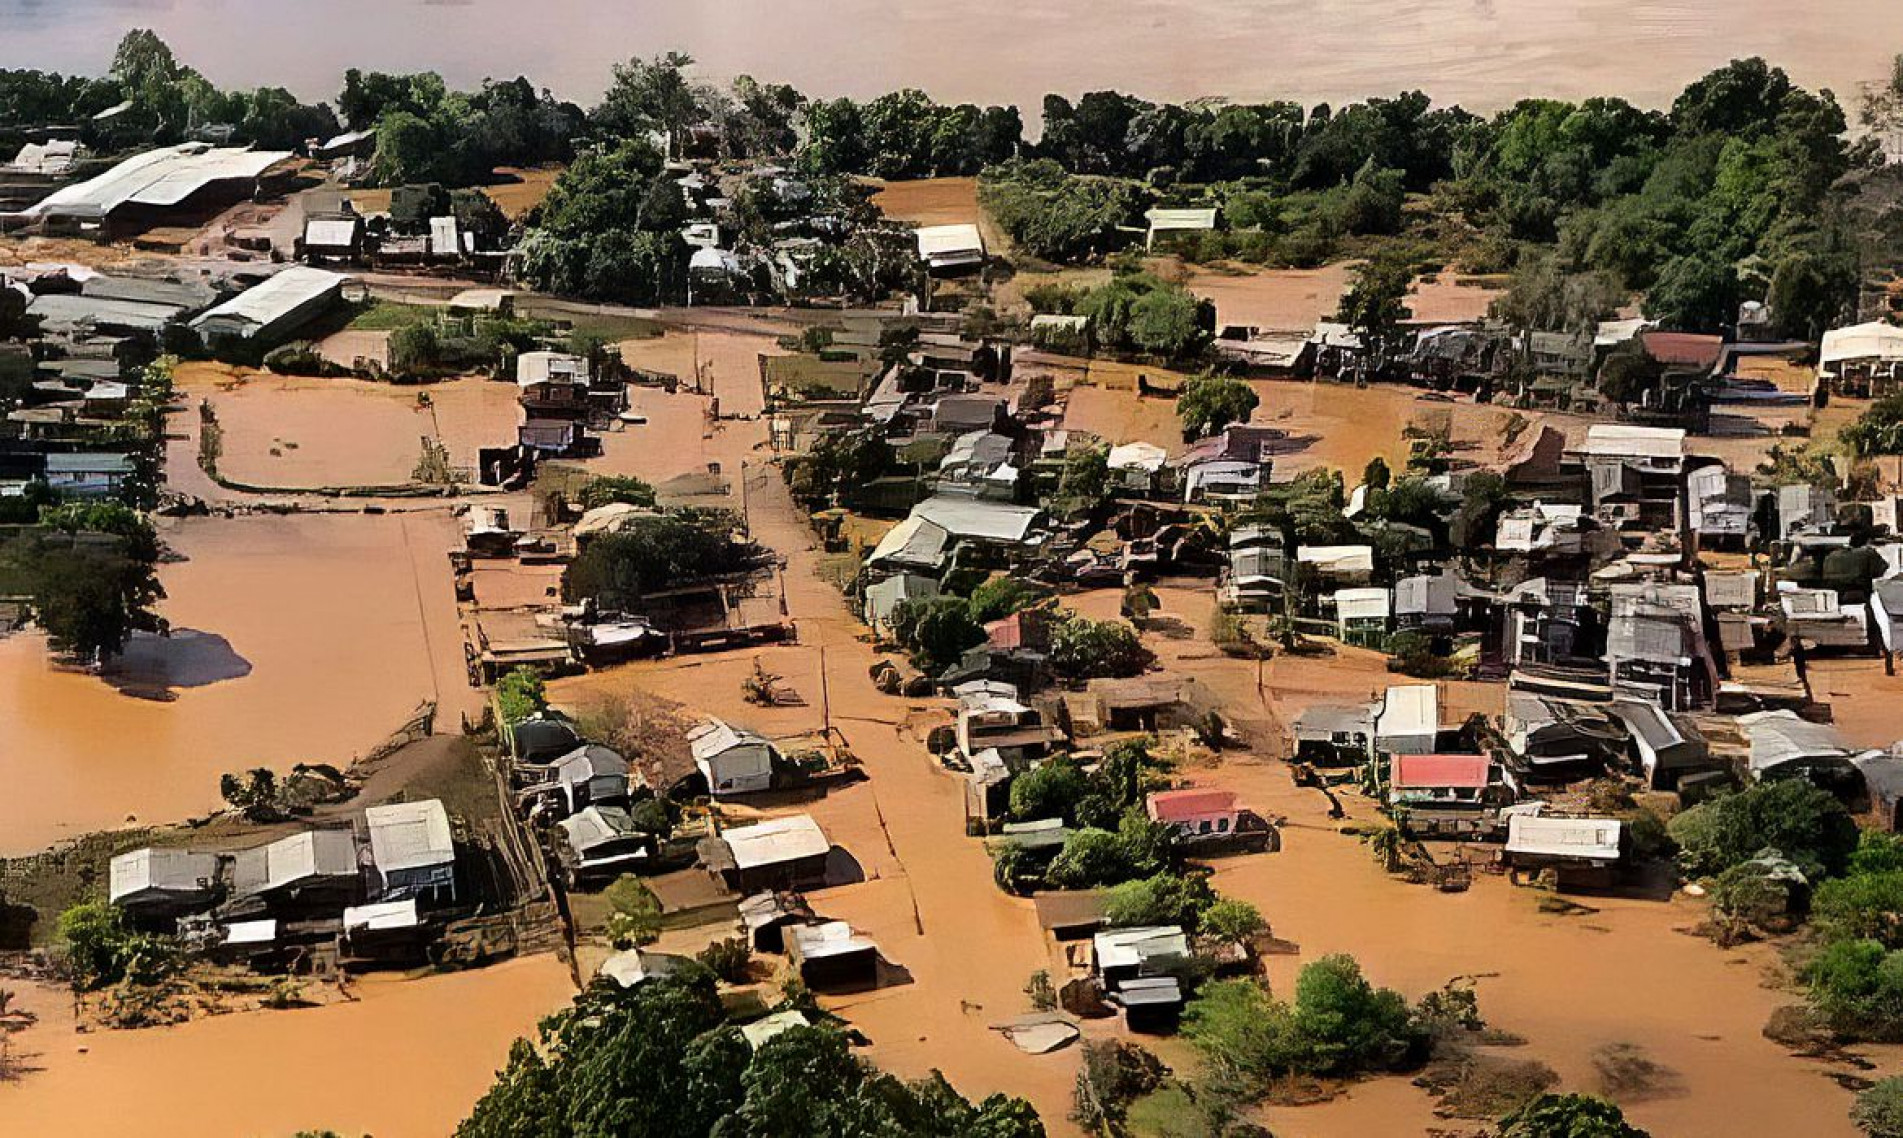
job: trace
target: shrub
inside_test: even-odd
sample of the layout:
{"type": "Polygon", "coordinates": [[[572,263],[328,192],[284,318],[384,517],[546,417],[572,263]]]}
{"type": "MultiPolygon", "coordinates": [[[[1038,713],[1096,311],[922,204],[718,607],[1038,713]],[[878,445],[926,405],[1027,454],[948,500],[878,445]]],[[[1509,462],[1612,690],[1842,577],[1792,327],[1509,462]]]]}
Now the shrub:
{"type": "Polygon", "coordinates": [[[496,693],[501,716],[505,725],[512,726],[545,709],[547,705],[544,681],[539,673],[528,667],[518,667],[505,674],[497,684],[496,693]]]}
{"type": "Polygon", "coordinates": [[[109,902],[95,900],[75,905],[61,913],[57,925],[58,943],[76,990],[91,990],[125,981],[137,985],[153,984],[169,971],[176,957],[172,946],[166,939],[132,929],[126,922],[123,910],[109,902]]]}
{"type": "Polygon", "coordinates": [[[1832,1029],[1844,1038],[1877,1041],[1893,1041],[1903,1036],[1903,952],[1887,951],[1882,943],[1872,940],[1839,940],[1828,945],[1803,969],[1812,1006],[1832,1029]]]}
{"type": "Polygon", "coordinates": [[[1134,628],[1123,621],[1097,621],[1071,614],[1053,629],[1049,659],[1052,668],[1069,678],[1124,677],[1137,675],[1148,666],[1150,655],[1143,647],[1134,628]]]}
{"type": "Polygon", "coordinates": [[[1246,423],[1260,402],[1259,396],[1246,382],[1223,376],[1197,376],[1187,381],[1177,402],[1177,410],[1185,440],[1192,440],[1216,434],[1233,423],[1246,423]]]}
{"type": "Polygon", "coordinates": [[[1250,941],[1268,931],[1268,926],[1259,909],[1250,902],[1230,897],[1219,897],[1202,912],[1198,930],[1204,935],[1225,943],[1250,941]]]}
{"type": "Polygon", "coordinates": [[[1852,1121],[1870,1138],[1903,1138],[1903,1077],[1892,1077],[1878,1081],[1860,1093],[1851,1112],[1852,1121]]]}
{"type": "Polygon", "coordinates": [[[1010,805],[1012,816],[1020,822],[1054,818],[1074,819],[1079,802],[1088,791],[1089,783],[1085,774],[1073,761],[1062,757],[1053,759],[1015,777],[1010,788],[1010,805]]]}
{"type": "Polygon", "coordinates": [[[1128,881],[1112,887],[1105,899],[1105,914],[1108,924],[1114,927],[1133,927],[1163,925],[1178,925],[1188,929],[1196,929],[1204,913],[1214,901],[1214,895],[1203,877],[1187,877],[1166,873],[1158,873],[1145,878],[1128,881]]]}
{"type": "Polygon", "coordinates": [[[1501,1120],[1500,1138],[1648,1138],[1647,1133],[1628,1124],[1618,1106],[1608,1101],[1591,1096],[1543,1094],[1501,1120]]]}
{"type": "Polygon", "coordinates": [[[751,951],[748,940],[744,935],[715,941],[704,948],[696,957],[700,963],[707,966],[720,980],[733,984],[744,984],[749,978],[751,951]]]}
{"type": "Polygon", "coordinates": [[[655,488],[640,478],[630,476],[609,475],[592,478],[577,491],[577,502],[583,509],[588,510],[611,504],[625,504],[648,508],[654,507],[657,500],[655,488]]]}
{"type": "Polygon", "coordinates": [[[1820,932],[1830,939],[1865,939],[1877,941],[1890,950],[1903,948],[1903,869],[1879,872],[1863,873],[1825,882],[1817,889],[1813,902],[1813,918],[1820,932]]]}
{"type": "Polygon", "coordinates": [[[1336,955],[1315,960],[1300,971],[1293,1002],[1278,1001],[1261,985],[1251,980],[1219,981],[1205,986],[1185,1010],[1184,1030],[1194,1047],[1223,1073],[1259,1083],[1290,1074],[1344,1076],[1361,1072],[1397,1069],[1424,1058],[1429,1036],[1398,992],[1371,986],[1352,957],[1336,955]]]}
{"type": "Polygon", "coordinates": [[[607,887],[603,895],[612,910],[607,929],[608,937],[617,949],[623,949],[650,944],[659,938],[663,910],[660,900],[639,878],[624,874],[607,887]]]}

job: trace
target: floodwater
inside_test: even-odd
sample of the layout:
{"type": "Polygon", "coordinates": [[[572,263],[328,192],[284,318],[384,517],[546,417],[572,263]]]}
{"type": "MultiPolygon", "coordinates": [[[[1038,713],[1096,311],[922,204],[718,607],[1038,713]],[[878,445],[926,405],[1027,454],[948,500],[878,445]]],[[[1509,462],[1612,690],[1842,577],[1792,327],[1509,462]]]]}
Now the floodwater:
{"type": "Polygon", "coordinates": [[[542,954],[468,972],[410,981],[375,976],[356,985],[357,1001],[309,1009],[247,1012],[157,1029],[76,1034],[65,993],[35,985],[19,992],[21,1005],[41,1016],[40,1023],[15,1039],[16,1053],[35,1068],[18,1081],[0,1083],[0,1134],[104,1138],[136,1133],[147,1138],[243,1138],[324,1130],[383,1138],[438,1138],[451,1132],[493,1080],[515,1038],[532,1034],[539,1019],[565,1006],[574,992],[567,967],[553,956],[542,954]]]}
{"type": "Polygon", "coordinates": [[[1576,97],[1613,93],[1662,106],[1690,80],[1734,57],[1760,54],[1787,68],[1799,82],[1845,92],[1884,75],[1903,34],[1903,8],[1885,0],[1514,0],[1047,0],[895,5],[877,0],[545,0],[526,21],[519,5],[496,0],[333,0],[318,5],[298,0],[0,0],[0,66],[103,73],[119,35],[130,26],[153,27],[189,62],[222,86],[283,84],[309,97],[334,98],[346,67],[400,71],[437,69],[458,85],[523,73],[568,98],[591,101],[607,83],[613,62],[675,49],[689,52],[713,79],[748,73],[822,95],[865,95],[918,86],[944,99],[1017,102],[1034,119],[1042,94],[1116,87],[1154,98],[1287,98],[1336,102],[1418,86],[1440,99],[1492,110],[1529,95],[1576,97]]]}
{"type": "Polygon", "coordinates": [[[187,560],[160,568],[169,597],[160,608],[176,632],[170,641],[142,637],[134,645],[122,683],[171,691],[169,703],[127,695],[92,674],[60,669],[48,660],[42,637],[25,633],[0,640],[0,706],[9,709],[7,744],[0,752],[0,855],[25,854],[64,838],[127,823],[173,821],[219,807],[219,774],[262,765],[283,769],[298,761],[345,764],[389,735],[424,700],[439,699],[449,729],[472,699],[463,676],[457,617],[445,558],[459,536],[446,511],[382,516],[319,514],[186,519],[164,526],[162,539],[187,560]]]}

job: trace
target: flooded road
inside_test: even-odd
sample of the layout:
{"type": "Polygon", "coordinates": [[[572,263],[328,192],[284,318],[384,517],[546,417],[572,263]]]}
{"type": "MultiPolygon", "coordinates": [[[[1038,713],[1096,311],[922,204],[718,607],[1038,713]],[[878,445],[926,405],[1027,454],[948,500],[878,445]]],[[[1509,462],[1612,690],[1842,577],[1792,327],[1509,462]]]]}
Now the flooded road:
{"type": "Polygon", "coordinates": [[[1049,0],[1035,5],[996,0],[898,6],[867,0],[544,0],[531,20],[504,1],[258,0],[241,4],[212,0],[0,0],[0,65],[103,74],[119,36],[132,25],[153,27],[189,62],[221,86],[285,85],[311,98],[335,98],[345,67],[406,72],[435,68],[459,86],[522,74],[568,98],[591,102],[608,82],[610,66],[633,55],[685,50],[716,80],[746,73],[822,96],[867,96],[903,87],[920,87],[943,99],[1016,102],[1033,121],[1044,93],[1118,88],[1153,98],[1179,100],[1212,96],[1336,101],[1415,88],[1486,111],[1529,96],[1623,95],[1651,105],[1666,105],[1689,80],[1733,58],[1762,53],[1806,85],[1849,93],[1860,82],[1881,78],[1903,37],[1903,8],[1887,0],[1534,0],[1049,0]]]}
{"type": "Polygon", "coordinates": [[[219,774],[263,765],[283,770],[298,761],[343,764],[382,741],[424,700],[441,699],[440,722],[455,730],[458,712],[473,705],[461,667],[461,644],[445,556],[459,535],[447,513],[400,515],[309,515],[187,519],[165,525],[160,536],[187,560],[160,568],[169,599],[160,606],[175,635],[135,640],[119,682],[171,691],[170,703],[132,697],[93,675],[60,669],[48,661],[42,638],[27,633],[0,640],[0,706],[8,710],[8,742],[0,753],[0,856],[31,852],[57,840],[137,820],[167,822],[217,808],[219,774]]]}
{"type": "Polygon", "coordinates": [[[394,1138],[439,1138],[451,1132],[493,1080],[516,1036],[532,1035],[538,1019],[566,1005],[573,992],[567,967],[551,955],[414,981],[373,977],[356,985],[357,1001],[318,1008],[226,1015],[168,1028],[76,1034],[65,993],[40,987],[24,989],[20,1000],[42,1018],[15,1045],[35,1070],[16,1082],[0,1083],[0,1134],[115,1138],[134,1133],[144,1138],[281,1138],[305,1130],[394,1138]]]}

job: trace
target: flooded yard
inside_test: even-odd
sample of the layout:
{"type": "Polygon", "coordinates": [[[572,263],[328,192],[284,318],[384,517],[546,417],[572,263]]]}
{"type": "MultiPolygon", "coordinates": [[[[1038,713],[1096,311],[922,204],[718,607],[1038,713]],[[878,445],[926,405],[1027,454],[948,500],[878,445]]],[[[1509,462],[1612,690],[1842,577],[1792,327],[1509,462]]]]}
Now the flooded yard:
{"type": "Polygon", "coordinates": [[[299,761],[342,764],[377,744],[425,700],[442,700],[441,720],[454,730],[459,711],[474,705],[462,674],[461,641],[445,557],[459,537],[446,511],[377,517],[321,514],[188,519],[164,526],[160,536],[186,560],[160,567],[172,637],[136,639],[114,683],[166,699],[136,698],[92,674],[61,669],[48,660],[42,638],[29,633],[0,640],[0,706],[33,712],[10,717],[9,741],[0,753],[0,856],[27,853],[63,838],[137,821],[166,822],[218,808],[218,776],[260,765],[283,769],[299,761]]]}
{"type": "Polygon", "coordinates": [[[8,1134],[108,1138],[135,1132],[145,1138],[248,1138],[324,1130],[383,1138],[438,1138],[451,1132],[489,1085],[517,1036],[532,1035],[538,1020],[566,1005],[573,991],[568,968],[555,957],[543,954],[468,972],[407,981],[395,976],[369,978],[356,984],[357,1001],[316,1008],[226,1015],[169,1028],[77,1034],[65,992],[37,987],[24,989],[20,1000],[41,1022],[16,1039],[16,1049],[33,1070],[16,1082],[0,1082],[0,1130],[8,1134]]]}

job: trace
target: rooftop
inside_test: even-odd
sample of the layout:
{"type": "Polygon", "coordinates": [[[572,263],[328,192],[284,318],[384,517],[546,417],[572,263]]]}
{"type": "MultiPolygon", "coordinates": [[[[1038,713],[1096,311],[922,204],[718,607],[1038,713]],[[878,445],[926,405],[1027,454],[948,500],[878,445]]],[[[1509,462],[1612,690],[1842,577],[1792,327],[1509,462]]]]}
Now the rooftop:
{"type": "Polygon", "coordinates": [[[386,872],[439,866],[454,861],[454,846],[448,815],[441,801],[432,799],[415,802],[390,804],[367,808],[364,814],[374,861],[379,870],[386,872]]]}
{"type": "Polygon", "coordinates": [[[730,850],[735,868],[744,869],[824,856],[831,850],[830,842],[817,823],[809,815],[799,814],[726,830],[719,835],[730,850]]]}

